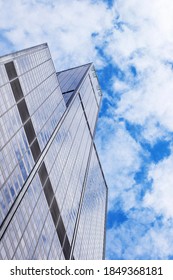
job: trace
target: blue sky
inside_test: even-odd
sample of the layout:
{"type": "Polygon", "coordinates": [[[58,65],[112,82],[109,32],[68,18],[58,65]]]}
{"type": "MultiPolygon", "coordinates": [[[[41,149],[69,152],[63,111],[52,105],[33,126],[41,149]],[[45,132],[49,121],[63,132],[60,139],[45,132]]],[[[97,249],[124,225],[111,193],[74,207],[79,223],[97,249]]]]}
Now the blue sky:
{"type": "Polygon", "coordinates": [[[57,71],[93,61],[97,70],[103,93],[103,98],[97,130],[96,141],[97,146],[109,189],[109,200],[108,209],[106,259],[172,259],[173,245],[173,209],[172,205],[173,187],[173,112],[172,108],[173,100],[173,18],[173,4],[171,0],[115,0],[65,0],[44,0],[30,0],[6,1],[0,0],[0,43],[1,55],[45,42],[49,45],[57,71]]]}

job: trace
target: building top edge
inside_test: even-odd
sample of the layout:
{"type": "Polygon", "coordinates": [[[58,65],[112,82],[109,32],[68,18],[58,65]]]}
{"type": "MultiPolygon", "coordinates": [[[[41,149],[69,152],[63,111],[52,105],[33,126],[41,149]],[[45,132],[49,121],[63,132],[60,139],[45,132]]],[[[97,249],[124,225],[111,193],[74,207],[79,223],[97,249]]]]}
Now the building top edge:
{"type": "Polygon", "coordinates": [[[58,75],[63,72],[70,70],[79,68],[84,66],[88,66],[86,65],[90,66],[94,63],[93,62],[89,62],[89,63],[84,64],[76,66],[77,67],[74,67],[62,70],[63,71],[58,71],[57,74],[58,75]]]}
{"type": "Polygon", "coordinates": [[[19,56],[29,52],[34,52],[34,51],[43,49],[48,47],[48,44],[46,43],[42,43],[44,44],[35,45],[37,46],[29,47],[15,52],[9,53],[11,54],[6,54],[2,56],[0,56],[0,63],[4,63],[4,61],[9,60],[11,59],[19,56]]]}

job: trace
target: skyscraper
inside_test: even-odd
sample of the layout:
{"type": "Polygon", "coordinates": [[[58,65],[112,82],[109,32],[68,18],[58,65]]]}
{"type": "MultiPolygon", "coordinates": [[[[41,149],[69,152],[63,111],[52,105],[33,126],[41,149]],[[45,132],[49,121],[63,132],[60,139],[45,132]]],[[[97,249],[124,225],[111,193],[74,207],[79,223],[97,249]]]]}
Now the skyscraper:
{"type": "Polygon", "coordinates": [[[101,98],[101,92],[94,67],[91,63],[56,73],[47,44],[43,44],[38,46],[0,57],[0,189],[0,259],[104,259],[106,205],[107,201],[107,187],[94,142],[94,136],[101,98]]]}

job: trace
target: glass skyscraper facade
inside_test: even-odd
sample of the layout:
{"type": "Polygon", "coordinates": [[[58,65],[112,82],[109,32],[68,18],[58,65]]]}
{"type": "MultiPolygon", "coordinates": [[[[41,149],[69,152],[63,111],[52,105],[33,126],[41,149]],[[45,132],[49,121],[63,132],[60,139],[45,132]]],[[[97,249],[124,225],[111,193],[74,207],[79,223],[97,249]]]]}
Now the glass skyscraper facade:
{"type": "Polygon", "coordinates": [[[0,57],[0,259],[104,259],[105,225],[107,201],[107,187],[94,142],[94,136],[101,98],[101,92],[95,70],[92,63],[87,64],[60,72],[56,72],[47,44],[43,44],[38,46],[0,57]]]}

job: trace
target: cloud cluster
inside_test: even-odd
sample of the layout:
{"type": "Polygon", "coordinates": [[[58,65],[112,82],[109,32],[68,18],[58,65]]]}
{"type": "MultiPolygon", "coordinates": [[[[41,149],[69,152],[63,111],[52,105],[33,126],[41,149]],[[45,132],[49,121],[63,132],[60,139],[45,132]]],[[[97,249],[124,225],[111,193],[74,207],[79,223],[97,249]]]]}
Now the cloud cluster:
{"type": "Polygon", "coordinates": [[[151,165],[149,176],[153,181],[153,189],[151,193],[147,193],[146,197],[145,198],[145,205],[148,207],[152,207],[155,211],[156,213],[160,215],[164,215],[164,217],[168,219],[173,217],[172,199],[173,193],[173,178],[172,174],[173,166],[173,155],[172,153],[170,157],[165,159],[158,164],[156,165],[151,165]]]}
{"type": "MultiPolygon", "coordinates": [[[[111,157],[107,149],[100,149],[103,153],[102,157],[106,172],[108,180],[112,179],[110,184],[114,191],[109,190],[114,197],[111,201],[111,209],[116,206],[117,201],[122,209],[127,214],[127,221],[122,223],[113,225],[108,231],[107,244],[107,250],[109,258],[116,258],[139,259],[137,258],[157,259],[170,258],[173,240],[172,235],[172,220],[173,216],[171,195],[173,191],[173,178],[172,173],[173,163],[172,154],[167,158],[163,158],[160,162],[153,164],[151,160],[151,155],[147,155],[146,143],[151,146],[164,140],[169,139],[172,143],[173,121],[173,112],[172,108],[173,100],[173,66],[172,62],[173,52],[173,20],[172,18],[173,6],[172,2],[168,0],[166,2],[162,0],[144,1],[129,0],[121,1],[117,0],[114,5],[117,11],[116,27],[109,38],[104,52],[110,57],[113,64],[120,69],[123,74],[122,76],[115,75],[113,80],[111,98],[115,97],[119,94],[119,100],[114,109],[110,106],[107,111],[115,122],[122,120],[140,128],[140,135],[135,135],[136,147],[142,146],[134,151],[134,141],[127,141],[127,137],[123,137],[118,141],[119,134],[111,134],[109,141],[108,150],[111,151],[111,157]],[[142,170],[147,167],[147,173],[139,185],[134,182],[134,174],[137,169],[142,170]],[[116,162],[117,155],[115,151],[124,149],[123,159],[119,157],[116,162]],[[149,224],[148,220],[142,219],[148,214],[148,208],[152,214],[152,220],[149,224]],[[137,165],[132,160],[128,166],[129,159],[127,149],[133,152],[132,156],[137,165]],[[118,167],[108,168],[112,177],[106,169],[108,165],[107,160],[110,166],[114,166],[118,161],[118,167]],[[129,183],[129,189],[123,188],[120,182],[129,183]],[[146,189],[143,196],[140,195],[141,189],[146,189]],[[146,183],[151,182],[151,186],[147,189],[146,183]],[[162,223],[158,223],[159,217],[162,217],[162,223]],[[135,218],[132,219],[131,213],[135,213],[135,218]],[[118,196],[118,200],[115,199],[115,192],[118,196]],[[119,185],[121,185],[121,192],[119,192],[119,185]],[[117,143],[115,147],[112,143],[117,143]]],[[[129,133],[132,137],[134,133],[133,128],[129,133]]],[[[123,133],[128,134],[124,126],[123,133]]],[[[115,128],[118,132],[120,123],[115,128]]],[[[104,129],[107,128],[106,122],[104,129]]]]}
{"type": "MultiPolygon", "coordinates": [[[[141,150],[140,145],[136,143],[134,139],[129,135],[128,131],[124,128],[124,124],[117,125],[112,121],[108,118],[101,118],[99,122],[99,126],[97,134],[97,146],[100,152],[100,158],[104,166],[104,171],[106,175],[107,181],[109,188],[109,210],[114,209],[116,199],[123,195],[124,201],[126,197],[127,192],[135,182],[134,179],[134,175],[138,170],[140,166],[141,162],[139,155],[141,150]],[[106,130],[106,136],[103,140],[103,135],[105,135],[106,130]]],[[[133,201],[133,192],[130,194],[128,191],[128,202],[124,204],[126,208],[131,206],[131,200],[133,201]]]]}
{"type": "MultiPolygon", "coordinates": [[[[36,0],[28,1],[21,0],[17,1],[5,1],[1,0],[0,3],[1,14],[0,21],[0,27],[1,31],[8,41],[12,43],[15,50],[21,49],[42,43],[43,42],[48,42],[53,58],[58,69],[64,68],[82,63],[87,63],[94,59],[98,65],[102,65],[103,61],[97,56],[97,52],[95,46],[96,37],[91,36],[94,35],[100,34],[99,40],[106,35],[106,32],[110,29],[113,18],[112,12],[108,9],[106,4],[101,1],[94,1],[86,0],[80,1],[76,0],[40,1],[36,0]]],[[[11,52],[11,45],[9,50],[11,52]]]]}
{"type": "Polygon", "coordinates": [[[146,209],[143,211],[138,209],[138,214],[135,215],[135,220],[132,218],[130,219],[118,228],[113,227],[107,231],[107,238],[109,241],[107,247],[107,258],[112,259],[163,259],[172,258],[172,254],[173,246],[171,241],[173,232],[173,220],[163,222],[161,218],[156,218],[153,214],[150,209],[146,209]],[[138,223],[135,222],[138,217],[138,223]]]}
{"type": "Polygon", "coordinates": [[[123,82],[115,80],[114,88],[118,90],[120,85],[122,89],[129,87],[128,94],[124,94],[119,104],[116,114],[121,115],[130,121],[145,125],[145,122],[153,118],[169,130],[173,131],[173,126],[172,122],[173,116],[171,106],[173,98],[172,66],[173,48],[173,39],[171,35],[173,31],[172,17],[173,5],[171,1],[156,0],[150,1],[131,1],[116,1],[115,5],[119,14],[117,21],[121,24],[118,30],[114,30],[112,37],[109,38],[109,43],[106,49],[106,53],[111,56],[113,61],[125,72],[127,77],[123,82]],[[138,81],[137,86],[132,88],[127,75],[130,71],[130,66],[135,67],[138,81]]]}

